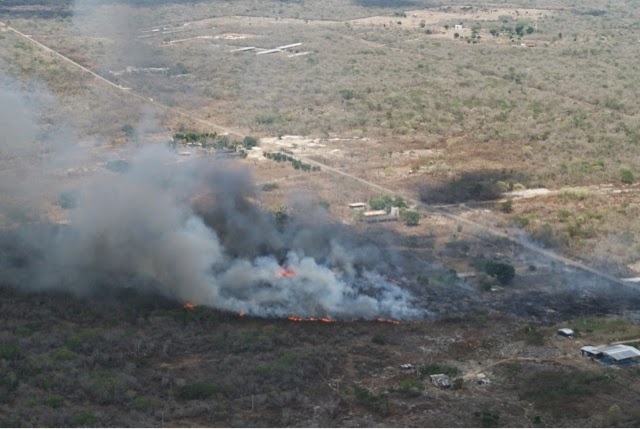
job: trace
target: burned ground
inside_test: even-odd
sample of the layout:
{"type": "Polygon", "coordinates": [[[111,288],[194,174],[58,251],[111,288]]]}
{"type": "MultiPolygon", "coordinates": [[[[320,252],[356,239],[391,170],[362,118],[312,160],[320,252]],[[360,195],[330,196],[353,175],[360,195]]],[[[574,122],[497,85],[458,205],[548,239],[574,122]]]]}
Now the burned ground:
{"type": "Polygon", "coordinates": [[[127,289],[106,291],[99,298],[78,298],[54,292],[29,294],[5,287],[0,289],[2,322],[0,358],[3,368],[0,389],[2,424],[14,426],[153,426],[162,424],[174,426],[354,426],[378,424],[393,426],[476,426],[490,412],[498,416],[501,425],[518,426],[531,424],[538,415],[546,425],[588,425],[617,422],[628,426],[637,423],[637,392],[631,387],[639,371],[605,371],[595,364],[584,366],[579,357],[562,361],[552,325],[538,325],[542,343],[530,342],[517,319],[489,314],[401,324],[359,321],[329,323],[255,319],[203,308],[185,309],[181,303],[127,289]],[[411,362],[416,369],[452,371],[453,379],[461,379],[451,391],[442,391],[430,385],[427,374],[401,371],[398,365],[411,362]],[[536,357],[502,361],[505,351],[519,350],[536,357]],[[480,387],[472,374],[488,373],[492,384],[480,387]]]}

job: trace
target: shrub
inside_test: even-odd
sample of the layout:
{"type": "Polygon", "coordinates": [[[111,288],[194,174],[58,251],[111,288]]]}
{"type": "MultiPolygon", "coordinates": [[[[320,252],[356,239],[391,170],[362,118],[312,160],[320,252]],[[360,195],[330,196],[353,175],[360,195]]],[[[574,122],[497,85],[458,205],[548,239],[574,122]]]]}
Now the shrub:
{"type": "Polygon", "coordinates": [[[124,160],[117,160],[113,161],[107,161],[105,165],[106,168],[111,171],[118,173],[124,173],[128,172],[130,168],[130,164],[128,161],[124,160]]]}
{"type": "Polygon", "coordinates": [[[491,411],[483,411],[481,412],[474,412],[474,416],[479,419],[481,426],[487,428],[492,428],[499,427],[500,423],[500,413],[496,411],[497,412],[491,411]]]}
{"type": "Polygon", "coordinates": [[[279,185],[275,183],[267,183],[262,186],[262,191],[267,192],[274,190],[279,188],[279,185]]]}
{"type": "Polygon", "coordinates": [[[369,204],[372,210],[387,210],[393,207],[406,208],[408,207],[406,203],[403,199],[399,197],[393,198],[387,195],[378,197],[374,197],[370,199],[369,204]]]}
{"type": "Polygon", "coordinates": [[[58,198],[58,205],[64,209],[71,209],[76,207],[78,200],[78,196],[77,192],[69,191],[65,191],[60,194],[58,198]]]}
{"type": "Polygon", "coordinates": [[[501,203],[500,208],[500,210],[504,213],[511,213],[513,210],[513,200],[511,199],[509,199],[501,203]]]}
{"type": "Polygon", "coordinates": [[[526,325],[520,330],[524,338],[525,343],[531,345],[544,345],[545,341],[544,334],[538,331],[536,327],[530,325],[526,325]]]}
{"type": "Polygon", "coordinates": [[[364,387],[355,385],[354,392],[357,402],[366,407],[372,411],[379,413],[384,415],[388,413],[389,408],[388,399],[386,395],[382,394],[378,395],[374,395],[370,390],[364,387]]]}
{"type": "Polygon", "coordinates": [[[202,400],[207,399],[224,391],[219,386],[206,382],[197,382],[197,383],[185,385],[178,388],[176,392],[176,397],[181,400],[202,400]]]}
{"type": "Polygon", "coordinates": [[[403,210],[402,213],[402,217],[404,221],[407,226],[415,226],[419,224],[420,217],[421,217],[419,212],[412,210],[403,210]]]}
{"type": "Polygon", "coordinates": [[[379,333],[377,334],[375,334],[372,339],[372,342],[379,345],[384,345],[386,344],[386,340],[384,335],[379,333]]]}
{"type": "Polygon", "coordinates": [[[577,403],[579,398],[591,396],[601,391],[610,383],[612,377],[609,373],[582,371],[583,370],[564,371],[544,370],[533,375],[519,384],[518,389],[520,399],[532,402],[538,407],[551,410],[556,414],[566,415],[568,411],[567,404],[577,403]]]}
{"type": "Polygon", "coordinates": [[[152,404],[152,400],[148,398],[143,396],[139,396],[135,398],[134,398],[132,402],[134,408],[141,410],[146,410],[150,408],[152,404]]]}
{"type": "Polygon", "coordinates": [[[54,359],[60,361],[64,361],[73,360],[74,356],[74,353],[68,349],[63,347],[64,348],[61,348],[57,349],[53,356],[54,359]]]}
{"type": "Polygon", "coordinates": [[[77,351],[81,348],[83,343],[82,339],[78,336],[72,336],[67,339],[67,340],[66,344],[67,348],[73,351],[77,351]]]}
{"type": "Polygon", "coordinates": [[[514,216],[512,219],[513,224],[518,227],[520,228],[524,228],[529,225],[530,221],[528,217],[524,216],[514,216]]]}
{"type": "Polygon", "coordinates": [[[424,388],[423,382],[421,380],[413,379],[405,380],[399,383],[398,392],[404,395],[409,396],[419,396],[422,392],[424,388]]]}
{"type": "Polygon", "coordinates": [[[256,146],[258,146],[258,142],[256,138],[250,136],[246,136],[243,141],[241,145],[247,149],[250,149],[256,146]]]}
{"type": "Polygon", "coordinates": [[[80,411],[72,416],[71,420],[73,425],[83,427],[95,426],[98,424],[99,420],[94,414],[88,411],[80,411]]]}
{"type": "Polygon", "coordinates": [[[11,360],[16,358],[18,354],[18,349],[16,345],[12,344],[0,344],[0,359],[4,359],[11,360]]]}
{"type": "Polygon", "coordinates": [[[57,395],[52,395],[47,397],[44,404],[52,408],[58,408],[62,406],[63,404],[63,399],[61,396],[57,395]]]}
{"type": "Polygon", "coordinates": [[[635,178],[633,174],[629,169],[624,168],[620,170],[620,179],[623,183],[627,184],[631,184],[635,182],[635,178]]]}
{"type": "Polygon", "coordinates": [[[446,364],[431,363],[423,366],[419,369],[419,373],[421,378],[434,374],[445,374],[451,377],[457,376],[461,373],[460,369],[454,365],[446,364]]]}
{"type": "Polygon", "coordinates": [[[497,278],[500,283],[504,285],[508,284],[512,281],[515,276],[515,271],[514,267],[510,264],[496,261],[488,261],[485,265],[485,272],[491,276],[497,278]]]}

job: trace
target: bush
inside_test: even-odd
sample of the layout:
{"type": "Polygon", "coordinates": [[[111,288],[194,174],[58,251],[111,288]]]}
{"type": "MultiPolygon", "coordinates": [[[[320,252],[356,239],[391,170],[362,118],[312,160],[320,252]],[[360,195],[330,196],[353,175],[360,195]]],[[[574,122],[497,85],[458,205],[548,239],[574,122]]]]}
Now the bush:
{"type": "Polygon", "coordinates": [[[513,224],[519,228],[524,228],[529,225],[530,221],[528,217],[524,216],[514,216],[512,219],[513,224]]]}
{"type": "Polygon", "coordinates": [[[362,405],[373,411],[384,415],[388,413],[389,408],[388,399],[386,395],[382,394],[378,395],[374,395],[370,390],[364,387],[355,385],[354,392],[357,402],[362,405]]]}
{"type": "Polygon", "coordinates": [[[501,203],[500,208],[500,210],[504,213],[511,213],[513,210],[513,200],[511,199],[509,199],[501,203]]]}
{"type": "Polygon", "coordinates": [[[52,408],[58,408],[62,406],[63,404],[63,398],[57,395],[52,395],[47,397],[44,404],[52,408]]]}
{"type": "Polygon", "coordinates": [[[57,349],[53,355],[53,359],[60,361],[66,361],[73,360],[74,356],[74,353],[68,349],[64,347],[57,349]]]}
{"type": "Polygon", "coordinates": [[[393,198],[387,195],[378,197],[374,197],[370,199],[369,204],[372,210],[387,210],[393,207],[406,208],[408,207],[404,200],[399,197],[393,198]]]}
{"type": "Polygon", "coordinates": [[[143,396],[139,396],[133,399],[133,407],[139,410],[146,410],[150,408],[152,404],[152,400],[148,398],[143,396]]]}
{"type": "Polygon", "coordinates": [[[409,380],[405,380],[400,383],[398,388],[398,392],[404,395],[409,396],[419,396],[424,389],[423,381],[415,379],[411,379],[409,380]]]}
{"type": "Polygon", "coordinates": [[[632,184],[635,182],[635,178],[633,174],[629,169],[624,168],[620,170],[620,179],[623,183],[628,184],[632,184]]]}
{"type": "Polygon", "coordinates": [[[529,325],[525,325],[521,330],[522,335],[524,336],[524,340],[526,344],[533,345],[540,345],[538,346],[544,345],[545,339],[544,334],[538,331],[536,327],[529,325]]]}
{"type": "Polygon", "coordinates": [[[256,146],[258,146],[258,142],[256,138],[250,136],[246,136],[243,141],[242,144],[243,147],[247,149],[250,149],[256,146]]]}
{"type": "Polygon", "coordinates": [[[386,344],[386,340],[384,335],[379,333],[373,336],[372,341],[375,344],[381,345],[385,345],[386,344]]]}
{"type": "Polygon", "coordinates": [[[94,414],[88,411],[82,411],[73,415],[71,419],[73,425],[82,427],[86,427],[95,426],[98,424],[99,420],[94,414]]]}
{"type": "Polygon", "coordinates": [[[16,345],[12,344],[0,344],[0,359],[4,359],[11,360],[16,358],[18,354],[18,349],[16,345]]]}
{"type": "Polygon", "coordinates": [[[515,276],[515,271],[514,267],[510,264],[496,261],[488,261],[485,265],[485,272],[491,276],[497,278],[500,283],[504,285],[508,284],[512,281],[515,276]]]}
{"type": "Polygon", "coordinates": [[[500,413],[491,411],[483,411],[481,412],[474,412],[474,416],[479,419],[482,427],[488,428],[492,428],[499,427],[500,423],[500,413]]]}
{"type": "Polygon", "coordinates": [[[611,381],[612,375],[605,372],[592,372],[579,370],[565,371],[544,370],[533,375],[519,384],[518,389],[520,399],[532,402],[539,408],[551,410],[554,414],[566,416],[569,411],[567,404],[578,404],[580,398],[591,396],[602,393],[605,388],[611,381]]]}
{"type": "Polygon", "coordinates": [[[402,217],[404,221],[407,226],[415,226],[419,224],[420,217],[421,217],[419,212],[412,210],[405,210],[403,211],[402,212],[402,217]]]}
{"type": "Polygon", "coordinates": [[[271,191],[279,188],[279,185],[275,183],[267,183],[263,185],[261,189],[265,192],[269,192],[271,191]]]}
{"type": "Polygon", "coordinates": [[[182,400],[202,400],[210,398],[213,396],[223,392],[224,391],[220,387],[210,383],[206,382],[197,382],[197,383],[185,385],[178,388],[176,392],[176,398],[182,400]]]}
{"type": "Polygon", "coordinates": [[[64,209],[71,209],[76,207],[78,200],[78,196],[77,192],[69,191],[65,191],[60,194],[58,198],[58,205],[64,209]]]}
{"type": "Polygon", "coordinates": [[[435,374],[445,374],[451,377],[455,377],[461,373],[460,369],[454,365],[444,364],[432,363],[427,365],[422,366],[419,371],[420,377],[423,378],[435,374]]]}
{"type": "Polygon", "coordinates": [[[73,351],[77,351],[81,348],[83,343],[82,339],[78,336],[72,336],[67,339],[67,340],[66,344],[67,348],[73,351]]]}

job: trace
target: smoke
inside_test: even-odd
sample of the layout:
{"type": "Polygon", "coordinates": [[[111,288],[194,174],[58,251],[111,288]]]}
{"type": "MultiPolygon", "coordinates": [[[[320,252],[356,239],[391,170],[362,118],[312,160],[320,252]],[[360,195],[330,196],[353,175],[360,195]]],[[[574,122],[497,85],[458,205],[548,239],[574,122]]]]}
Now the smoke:
{"type": "Polygon", "coordinates": [[[75,202],[65,213],[66,224],[51,223],[49,214],[41,208],[35,219],[4,220],[13,227],[5,228],[0,239],[0,281],[29,290],[62,290],[89,295],[106,288],[120,287],[150,290],[178,300],[261,317],[285,317],[293,314],[304,317],[416,319],[426,315],[413,304],[410,293],[379,275],[375,270],[383,266],[381,252],[372,252],[370,247],[360,246],[310,204],[298,204],[294,211],[301,220],[278,223],[271,213],[260,206],[254,182],[248,170],[232,162],[200,158],[178,163],[176,155],[163,145],[149,145],[130,154],[125,168],[118,172],[108,170],[88,152],[72,161],[95,171],[79,180],[70,180],[60,173],[66,170],[57,162],[78,149],[71,133],[43,133],[36,119],[38,107],[27,102],[32,94],[15,88],[16,82],[9,82],[18,117],[4,123],[3,138],[17,144],[3,146],[2,162],[9,162],[18,155],[28,158],[31,166],[3,179],[4,194],[16,198],[32,189],[34,196],[55,203],[61,190],[72,183],[75,202]],[[283,265],[296,274],[292,277],[279,275],[283,265]]]}

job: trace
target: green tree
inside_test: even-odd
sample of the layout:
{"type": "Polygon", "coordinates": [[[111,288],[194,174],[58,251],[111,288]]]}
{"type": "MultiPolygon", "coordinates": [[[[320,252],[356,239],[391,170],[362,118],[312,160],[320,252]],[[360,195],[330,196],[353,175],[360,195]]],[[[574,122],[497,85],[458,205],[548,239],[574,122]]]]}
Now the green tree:
{"type": "Polygon", "coordinates": [[[488,261],[485,265],[485,272],[491,276],[496,278],[504,285],[508,284],[512,281],[515,276],[515,268],[511,264],[495,261],[488,261]]]}
{"type": "Polygon", "coordinates": [[[445,30],[448,30],[450,26],[447,24],[444,25],[445,30]]]}
{"type": "Polygon", "coordinates": [[[455,34],[454,32],[454,38],[456,39],[460,37],[460,34],[456,32],[455,34]]]}
{"type": "Polygon", "coordinates": [[[243,140],[242,145],[244,148],[249,149],[254,148],[252,147],[258,146],[258,142],[256,138],[250,136],[246,136],[243,140]]]}
{"type": "Polygon", "coordinates": [[[419,224],[420,217],[420,213],[414,210],[403,210],[401,214],[404,221],[407,226],[415,226],[419,224]]]}

